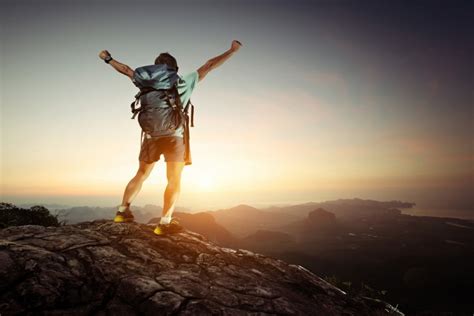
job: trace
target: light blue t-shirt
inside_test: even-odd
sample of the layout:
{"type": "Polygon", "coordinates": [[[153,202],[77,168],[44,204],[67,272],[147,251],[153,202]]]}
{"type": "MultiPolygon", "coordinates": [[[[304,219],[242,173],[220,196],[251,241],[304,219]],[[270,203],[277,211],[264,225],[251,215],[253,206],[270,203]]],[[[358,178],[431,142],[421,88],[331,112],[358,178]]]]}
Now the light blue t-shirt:
{"type": "MultiPolygon", "coordinates": [[[[187,105],[190,99],[199,78],[197,70],[191,72],[184,76],[180,76],[177,84],[177,88],[183,108],[187,105]]],[[[161,80],[158,76],[155,81],[154,73],[161,70],[156,64],[139,68],[136,69],[133,80],[135,85],[140,88],[156,84],[161,80]]],[[[160,97],[161,93],[153,91],[141,96],[140,101],[142,105],[151,105],[151,106],[163,108],[161,111],[172,111],[160,97]]],[[[162,137],[176,136],[183,137],[184,135],[184,126],[181,125],[173,132],[162,137]]]]}
{"type": "Polygon", "coordinates": [[[177,87],[183,107],[186,106],[196,85],[198,81],[198,73],[196,70],[184,76],[178,81],[178,85],[177,87]]]}

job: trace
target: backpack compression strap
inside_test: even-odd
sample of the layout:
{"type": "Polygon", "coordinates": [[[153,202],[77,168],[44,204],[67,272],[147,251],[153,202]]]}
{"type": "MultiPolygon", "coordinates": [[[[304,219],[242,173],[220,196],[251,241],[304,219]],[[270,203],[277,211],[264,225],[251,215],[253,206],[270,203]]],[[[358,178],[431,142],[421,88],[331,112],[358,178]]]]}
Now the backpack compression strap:
{"type": "Polygon", "coordinates": [[[139,91],[135,96],[135,100],[131,103],[131,111],[133,115],[132,115],[131,119],[134,119],[136,116],[142,109],[141,107],[137,108],[137,106],[140,100],[140,97],[152,91],[155,91],[156,89],[147,87],[149,88],[144,88],[139,91]]]}
{"type": "MultiPolygon", "coordinates": [[[[131,111],[133,115],[132,115],[131,119],[134,119],[136,116],[142,109],[141,107],[137,107],[140,97],[152,91],[157,91],[156,89],[152,88],[145,88],[141,90],[135,95],[135,99],[131,104],[131,111]]],[[[191,105],[191,127],[194,127],[194,105],[192,104],[190,100],[189,100],[187,105],[186,106],[183,111],[187,116],[187,114],[189,110],[189,105],[191,105]]],[[[182,106],[179,94],[176,88],[175,95],[177,95],[176,101],[177,100],[178,102],[178,108],[182,106]]],[[[176,107],[176,105],[173,105],[168,94],[166,90],[165,91],[165,95],[166,93],[167,100],[171,107],[176,107]]]]}

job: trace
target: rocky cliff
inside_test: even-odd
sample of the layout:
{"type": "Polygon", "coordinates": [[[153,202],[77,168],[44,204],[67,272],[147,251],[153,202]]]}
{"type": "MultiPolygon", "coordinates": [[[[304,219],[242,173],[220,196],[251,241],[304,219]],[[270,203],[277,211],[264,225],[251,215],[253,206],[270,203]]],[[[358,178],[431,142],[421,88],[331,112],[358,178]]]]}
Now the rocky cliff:
{"type": "Polygon", "coordinates": [[[96,221],[58,227],[26,226],[12,227],[0,230],[0,314],[89,315],[172,315],[328,315],[381,315],[398,313],[389,305],[382,302],[359,297],[351,297],[300,266],[293,265],[252,252],[218,247],[200,235],[189,231],[165,237],[155,236],[152,231],[153,226],[138,224],[115,224],[109,221],[96,221]]]}

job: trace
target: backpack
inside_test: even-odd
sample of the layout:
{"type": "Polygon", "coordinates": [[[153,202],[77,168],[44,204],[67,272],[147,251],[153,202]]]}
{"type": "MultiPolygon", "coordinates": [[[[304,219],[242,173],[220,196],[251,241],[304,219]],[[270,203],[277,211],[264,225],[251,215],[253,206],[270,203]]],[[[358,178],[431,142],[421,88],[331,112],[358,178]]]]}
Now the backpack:
{"type": "Polygon", "coordinates": [[[133,82],[141,90],[135,95],[135,99],[131,104],[132,120],[138,115],[138,121],[142,130],[140,140],[140,146],[142,146],[144,133],[148,137],[155,137],[172,136],[178,128],[184,129],[183,133],[185,146],[185,164],[188,165],[192,164],[190,149],[190,141],[189,128],[194,126],[194,106],[189,100],[184,109],[181,102],[177,87],[178,82],[180,78],[175,70],[163,64],[140,67],[136,69],[134,75],[133,82]],[[150,94],[151,103],[147,104],[142,104],[144,96],[150,94]],[[187,114],[191,108],[191,117],[187,114]]]}

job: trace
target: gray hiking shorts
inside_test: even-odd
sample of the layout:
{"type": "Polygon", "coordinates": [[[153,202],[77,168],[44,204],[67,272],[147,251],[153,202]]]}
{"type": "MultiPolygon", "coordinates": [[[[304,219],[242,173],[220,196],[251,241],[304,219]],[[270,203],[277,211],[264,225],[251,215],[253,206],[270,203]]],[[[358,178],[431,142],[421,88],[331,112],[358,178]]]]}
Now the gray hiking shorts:
{"type": "Polygon", "coordinates": [[[185,152],[185,146],[183,137],[170,136],[169,137],[153,138],[144,138],[140,152],[139,156],[139,160],[147,163],[157,162],[160,158],[161,154],[163,154],[166,162],[184,162],[185,152]]]}

